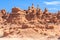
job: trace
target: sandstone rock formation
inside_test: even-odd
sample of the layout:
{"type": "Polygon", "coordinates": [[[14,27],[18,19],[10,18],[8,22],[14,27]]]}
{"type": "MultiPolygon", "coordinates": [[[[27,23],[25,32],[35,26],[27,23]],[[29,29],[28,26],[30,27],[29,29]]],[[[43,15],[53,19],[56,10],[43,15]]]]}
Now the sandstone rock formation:
{"type": "Polygon", "coordinates": [[[29,7],[28,10],[21,10],[21,9],[16,7],[12,8],[12,9],[11,13],[6,12],[6,10],[5,9],[0,11],[0,29],[4,29],[2,30],[0,30],[0,37],[8,37],[13,38],[11,37],[16,37],[20,38],[25,37],[37,38],[44,37],[45,38],[46,37],[48,39],[52,37],[55,37],[53,38],[58,37],[60,36],[60,12],[58,11],[57,13],[53,13],[49,12],[48,11],[46,7],[44,11],[43,11],[39,8],[35,8],[33,4],[32,3],[32,7],[29,7]]]}
{"type": "Polygon", "coordinates": [[[12,13],[10,14],[8,19],[7,20],[8,22],[17,23],[24,23],[26,21],[25,16],[26,12],[25,14],[25,11],[21,10],[20,9],[15,7],[16,8],[12,8],[12,13]]]}

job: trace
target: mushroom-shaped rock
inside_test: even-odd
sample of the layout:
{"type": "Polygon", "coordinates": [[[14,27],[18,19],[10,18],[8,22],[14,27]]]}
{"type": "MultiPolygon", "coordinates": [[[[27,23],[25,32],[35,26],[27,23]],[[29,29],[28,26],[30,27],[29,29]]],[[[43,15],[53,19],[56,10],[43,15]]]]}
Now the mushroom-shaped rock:
{"type": "Polygon", "coordinates": [[[37,12],[37,15],[41,15],[43,13],[41,9],[40,8],[37,12]]]}
{"type": "Polygon", "coordinates": [[[28,13],[31,13],[32,12],[31,7],[28,7],[28,13]]]}
{"type": "Polygon", "coordinates": [[[6,10],[4,9],[2,10],[1,11],[1,12],[3,15],[6,14],[6,10]]]}
{"type": "Polygon", "coordinates": [[[49,13],[46,7],[43,13],[44,14],[48,14],[49,13]]]}
{"type": "Polygon", "coordinates": [[[32,4],[32,8],[34,8],[34,4],[32,4]]]}

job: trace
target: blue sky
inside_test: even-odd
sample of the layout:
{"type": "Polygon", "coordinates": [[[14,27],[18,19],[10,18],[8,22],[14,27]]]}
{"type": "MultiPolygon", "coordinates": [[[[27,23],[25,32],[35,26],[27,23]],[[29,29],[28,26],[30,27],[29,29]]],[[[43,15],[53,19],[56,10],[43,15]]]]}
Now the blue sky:
{"type": "Polygon", "coordinates": [[[8,13],[9,12],[10,12],[13,7],[19,7],[21,9],[27,9],[29,8],[27,7],[32,5],[32,2],[36,8],[38,3],[39,5],[39,6],[43,11],[44,8],[48,8],[49,12],[58,12],[56,11],[60,10],[60,0],[0,0],[0,11],[2,9],[6,9],[8,13]]]}

